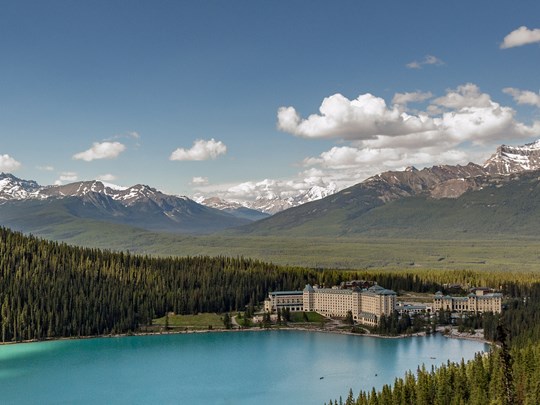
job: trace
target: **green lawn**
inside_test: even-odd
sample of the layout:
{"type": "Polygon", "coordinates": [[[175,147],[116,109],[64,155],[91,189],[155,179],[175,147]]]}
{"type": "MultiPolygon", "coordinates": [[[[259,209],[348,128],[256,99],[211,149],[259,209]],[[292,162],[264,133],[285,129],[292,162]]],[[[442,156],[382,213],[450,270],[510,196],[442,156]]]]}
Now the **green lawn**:
{"type": "MultiPolygon", "coordinates": [[[[209,329],[209,325],[214,329],[224,328],[222,316],[214,313],[202,313],[195,315],[168,315],[169,328],[186,328],[192,330],[204,330],[209,329]]],[[[152,324],[158,326],[165,326],[166,321],[166,317],[162,317],[153,320],[152,324]]]]}
{"type": "MultiPolygon", "coordinates": [[[[307,322],[314,323],[326,322],[329,320],[316,312],[305,312],[307,316],[308,320],[307,322]]],[[[291,312],[291,322],[294,323],[305,323],[306,321],[303,316],[303,312],[291,312]]]]}

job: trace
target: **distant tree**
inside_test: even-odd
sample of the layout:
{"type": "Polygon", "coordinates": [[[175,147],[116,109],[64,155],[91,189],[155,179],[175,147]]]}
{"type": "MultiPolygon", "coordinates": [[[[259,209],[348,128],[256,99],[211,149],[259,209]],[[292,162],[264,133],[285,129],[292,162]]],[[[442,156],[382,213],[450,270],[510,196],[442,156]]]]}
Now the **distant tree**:
{"type": "Polygon", "coordinates": [[[345,319],[345,323],[349,325],[353,325],[354,323],[353,315],[351,310],[348,310],[345,319]]]}
{"type": "Polygon", "coordinates": [[[165,321],[164,326],[165,330],[168,330],[169,328],[169,316],[168,312],[165,316],[165,321]]]}
{"type": "Polygon", "coordinates": [[[232,327],[232,320],[229,314],[230,313],[225,313],[224,317],[223,318],[224,327],[227,329],[231,329],[232,327]]]}
{"type": "Polygon", "coordinates": [[[282,312],[282,316],[285,322],[290,322],[291,320],[291,312],[289,308],[284,308],[282,312]]]}
{"type": "Polygon", "coordinates": [[[269,328],[271,325],[271,321],[270,314],[269,312],[265,312],[263,316],[263,320],[261,326],[265,328],[269,328]]]}

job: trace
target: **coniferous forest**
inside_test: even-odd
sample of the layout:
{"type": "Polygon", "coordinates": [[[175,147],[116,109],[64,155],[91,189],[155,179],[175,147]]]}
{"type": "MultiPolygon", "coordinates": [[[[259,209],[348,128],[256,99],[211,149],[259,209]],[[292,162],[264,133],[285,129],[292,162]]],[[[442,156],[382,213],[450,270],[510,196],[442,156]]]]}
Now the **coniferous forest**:
{"type": "Polygon", "coordinates": [[[125,333],[138,330],[141,326],[150,324],[152,319],[171,311],[180,314],[189,314],[201,312],[223,312],[244,309],[247,304],[262,301],[269,290],[295,288],[315,280],[315,271],[286,268],[242,258],[234,259],[222,257],[154,258],[90,249],[71,247],[64,244],[44,241],[0,228],[0,269],[1,337],[4,342],[46,338],[125,333]]]}

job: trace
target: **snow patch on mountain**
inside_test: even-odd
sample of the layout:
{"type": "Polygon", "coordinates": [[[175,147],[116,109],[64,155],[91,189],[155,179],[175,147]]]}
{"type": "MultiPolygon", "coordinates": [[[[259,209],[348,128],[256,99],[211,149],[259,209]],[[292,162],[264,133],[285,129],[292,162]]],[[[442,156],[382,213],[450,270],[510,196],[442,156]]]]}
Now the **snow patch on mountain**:
{"type": "Polygon", "coordinates": [[[520,146],[514,146],[502,145],[496,149],[498,150],[484,163],[484,169],[491,174],[508,174],[540,169],[540,139],[532,143],[520,146]]]}

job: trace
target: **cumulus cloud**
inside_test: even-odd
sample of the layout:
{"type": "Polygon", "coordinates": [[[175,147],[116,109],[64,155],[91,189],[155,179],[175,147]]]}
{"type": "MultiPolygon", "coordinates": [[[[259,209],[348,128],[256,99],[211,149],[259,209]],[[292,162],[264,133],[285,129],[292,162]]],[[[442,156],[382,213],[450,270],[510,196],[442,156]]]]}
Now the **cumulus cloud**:
{"type": "Polygon", "coordinates": [[[396,106],[389,108],[386,104],[385,100],[368,93],[359,96],[352,101],[338,93],[324,99],[319,109],[319,114],[313,114],[303,120],[294,107],[281,107],[278,111],[278,129],[299,136],[309,138],[339,138],[351,140],[373,139],[381,135],[396,136],[405,134],[423,132],[433,129],[428,117],[424,115],[409,115],[396,106]]]}
{"type": "Polygon", "coordinates": [[[208,185],[209,183],[209,181],[208,177],[204,177],[197,176],[193,177],[190,183],[191,185],[196,186],[208,185]]]}
{"type": "Polygon", "coordinates": [[[117,179],[117,176],[116,176],[112,174],[108,173],[109,174],[104,174],[97,177],[96,179],[102,181],[108,182],[109,181],[113,181],[117,179]]]}
{"type": "Polygon", "coordinates": [[[513,31],[506,36],[500,46],[501,49],[506,49],[525,45],[533,43],[540,42],[540,29],[529,29],[525,26],[522,26],[517,29],[513,31]]]}
{"type": "Polygon", "coordinates": [[[470,83],[458,86],[456,89],[448,89],[446,95],[433,100],[433,104],[450,109],[458,109],[472,107],[490,107],[492,102],[490,97],[487,93],[482,93],[477,85],[470,83]]]}
{"type": "Polygon", "coordinates": [[[425,65],[435,65],[437,66],[444,65],[444,62],[440,59],[432,55],[426,55],[422,60],[418,61],[416,60],[406,64],[406,67],[412,69],[421,69],[425,65]]]}
{"type": "MultiPolygon", "coordinates": [[[[268,179],[248,181],[239,183],[199,185],[195,187],[196,193],[195,198],[205,197],[216,195],[222,198],[232,201],[236,201],[251,202],[261,198],[266,199],[281,199],[290,201],[296,197],[304,194],[319,188],[336,191],[343,187],[335,183],[327,173],[320,168],[306,168],[306,169],[292,177],[287,179],[268,179]]],[[[352,181],[348,178],[345,185],[350,185],[352,181]]],[[[287,208],[287,203],[285,203],[284,208],[287,208]]]]}
{"type": "Polygon", "coordinates": [[[503,89],[503,92],[506,94],[511,95],[516,102],[521,105],[526,104],[535,106],[540,108],[540,93],[535,93],[531,91],[526,90],[522,90],[508,87],[503,89]]]}
{"type": "Polygon", "coordinates": [[[432,164],[435,156],[440,164],[456,164],[466,162],[468,155],[466,152],[458,150],[442,150],[438,147],[422,148],[414,151],[407,148],[382,148],[378,149],[343,146],[344,147],[334,147],[315,158],[307,158],[303,161],[306,166],[319,165],[325,168],[337,170],[344,169],[351,169],[361,167],[375,168],[379,171],[393,170],[405,167],[411,165],[422,167],[432,164]]]}
{"type": "MultiPolygon", "coordinates": [[[[283,107],[278,110],[278,129],[295,135],[308,138],[335,138],[354,142],[356,146],[375,149],[394,147],[418,148],[433,145],[443,145],[451,148],[465,142],[480,144],[495,140],[513,138],[519,139],[540,135],[540,121],[535,121],[529,126],[516,120],[514,110],[493,101],[489,95],[481,92],[477,85],[469,83],[447,90],[445,95],[437,98],[432,101],[426,112],[412,113],[404,111],[403,106],[388,107],[383,99],[369,94],[360,95],[356,100],[350,100],[338,93],[324,99],[319,110],[320,114],[312,114],[303,120],[293,107],[283,107]]],[[[403,99],[418,97],[416,94],[412,96],[397,97],[403,99]]]]}
{"type": "Polygon", "coordinates": [[[409,103],[414,102],[420,102],[424,101],[433,97],[432,92],[407,92],[405,93],[396,93],[392,100],[392,104],[396,104],[400,105],[405,106],[409,103]]]}
{"type": "MultiPolygon", "coordinates": [[[[315,186],[327,187],[331,185],[337,190],[356,184],[380,172],[391,170],[402,170],[411,165],[420,168],[441,164],[465,164],[472,162],[481,163],[491,155],[500,141],[528,141],[535,136],[540,136],[540,121],[534,121],[528,125],[517,120],[515,109],[499,104],[473,84],[466,83],[437,97],[428,92],[397,93],[392,100],[393,106],[388,106],[384,100],[371,94],[364,94],[351,101],[339,93],[324,99],[318,113],[303,119],[293,106],[278,109],[278,128],[297,136],[312,139],[335,139],[340,143],[314,156],[307,157],[302,161],[305,170],[289,179],[267,179],[236,184],[222,184],[202,185],[196,188],[206,195],[215,194],[227,199],[248,200],[255,196],[289,198],[297,195],[315,186]],[[430,101],[425,112],[414,112],[407,108],[407,103],[430,101]]],[[[505,92],[515,96],[523,95],[529,104],[534,100],[530,95],[512,89],[505,92]]]]}
{"type": "Polygon", "coordinates": [[[209,140],[196,140],[190,149],[178,148],[174,151],[172,153],[169,158],[170,160],[187,161],[199,161],[212,159],[216,159],[218,156],[226,153],[227,149],[225,144],[212,138],[209,140]]]}
{"type": "Polygon", "coordinates": [[[66,183],[67,182],[75,182],[78,178],[78,176],[76,172],[61,172],[58,179],[53,183],[56,185],[61,185],[66,183]]]}
{"type": "MultiPolygon", "coordinates": [[[[437,97],[428,92],[396,93],[392,101],[393,105],[389,107],[383,99],[370,94],[361,95],[352,101],[339,94],[324,99],[318,113],[303,119],[293,107],[283,107],[278,110],[278,128],[294,135],[309,138],[337,139],[342,143],[318,155],[304,158],[303,166],[322,172],[321,178],[334,182],[341,188],[357,183],[374,174],[389,170],[401,170],[411,165],[421,168],[438,164],[466,164],[470,161],[481,163],[489,156],[500,141],[514,140],[518,142],[540,135],[540,120],[527,124],[517,121],[515,110],[494,101],[489,94],[482,92],[476,84],[466,83],[437,97]],[[406,104],[430,100],[425,112],[411,111],[406,104]]],[[[521,98],[522,103],[536,103],[536,96],[513,89],[505,92],[521,98]]]]}
{"type": "Polygon", "coordinates": [[[0,171],[4,171],[9,172],[15,171],[21,167],[21,163],[14,159],[14,158],[7,154],[3,154],[1,155],[0,156],[0,171]]]}
{"type": "Polygon", "coordinates": [[[118,142],[112,142],[106,141],[99,143],[100,142],[93,143],[92,147],[85,151],[73,155],[73,159],[79,160],[83,160],[88,162],[99,159],[112,159],[117,157],[127,148],[122,143],[118,142]]]}

